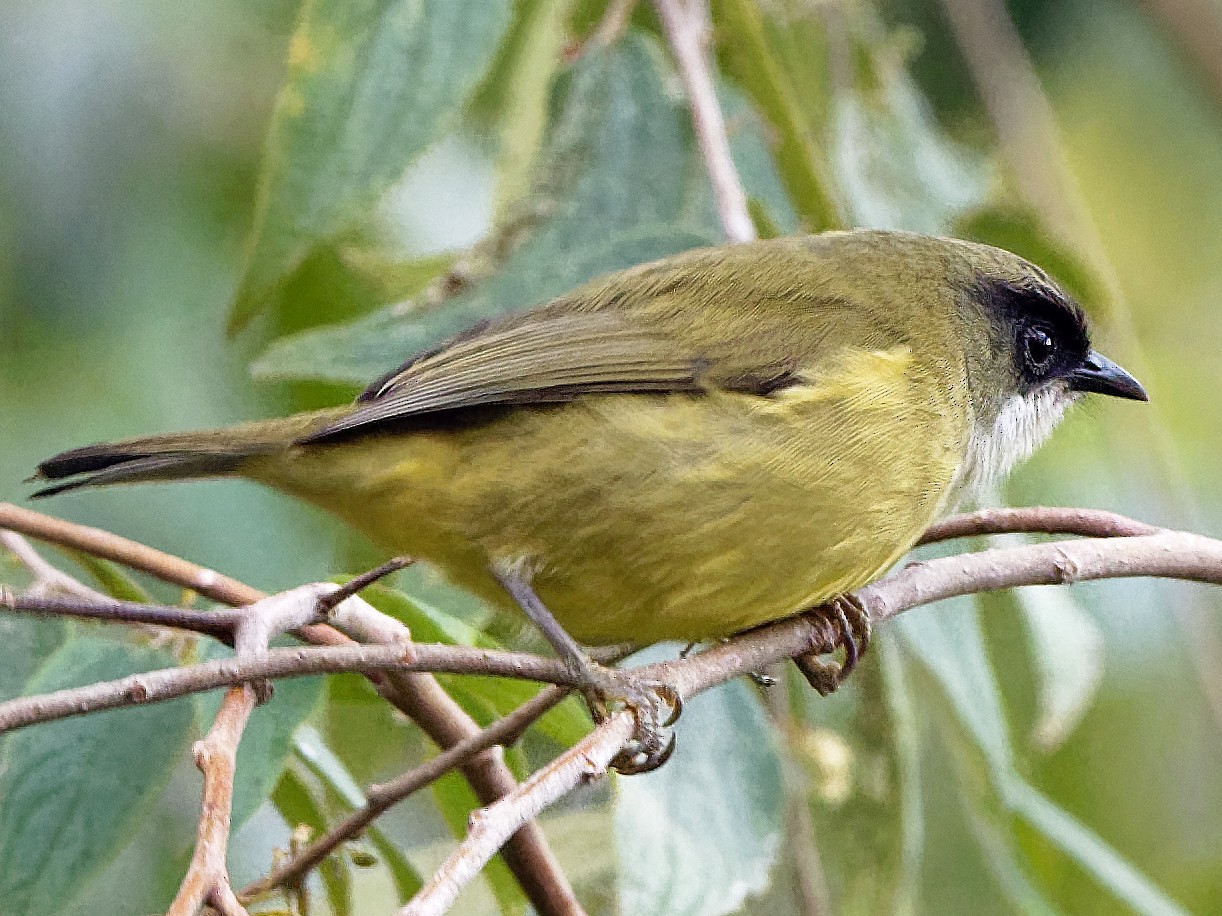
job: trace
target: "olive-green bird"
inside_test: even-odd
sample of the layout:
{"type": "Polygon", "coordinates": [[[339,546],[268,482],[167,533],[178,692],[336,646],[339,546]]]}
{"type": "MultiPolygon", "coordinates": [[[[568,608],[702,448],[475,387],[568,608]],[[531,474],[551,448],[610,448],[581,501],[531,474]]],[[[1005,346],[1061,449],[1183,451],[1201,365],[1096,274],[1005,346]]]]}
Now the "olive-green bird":
{"type": "Polygon", "coordinates": [[[1082,312],[1042,270],[1010,253],[978,244],[897,232],[851,231],[696,250],[603,277],[531,310],[481,323],[376,381],[353,405],[222,429],[142,438],[70,450],[40,464],[38,478],[57,482],[36,496],[87,486],[218,476],[242,476],[304,499],[341,517],[388,550],[429,560],[456,583],[500,605],[513,607],[505,582],[526,584],[574,638],[588,644],[706,639],[732,634],[828,601],[879,576],[908,550],[931,522],[1034,451],[1083,391],[1145,400],[1137,380],[1091,349],[1082,312]]]}

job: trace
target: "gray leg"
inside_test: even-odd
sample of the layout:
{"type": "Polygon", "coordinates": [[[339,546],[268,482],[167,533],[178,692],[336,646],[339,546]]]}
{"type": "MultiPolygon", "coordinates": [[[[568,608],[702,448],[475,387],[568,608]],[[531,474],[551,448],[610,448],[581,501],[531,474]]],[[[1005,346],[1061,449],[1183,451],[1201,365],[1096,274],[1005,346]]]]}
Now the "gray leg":
{"type": "Polygon", "coordinates": [[[525,579],[518,576],[493,569],[492,574],[539,630],[560,657],[576,672],[588,677],[593,687],[594,667],[580,646],[562,627],[525,579]]]}
{"type": "Polygon", "coordinates": [[[581,687],[595,721],[602,721],[610,708],[625,707],[633,709],[637,719],[637,736],[612,762],[612,766],[624,775],[647,772],[666,763],[674,749],[674,736],[670,730],[682,708],[682,698],[667,685],[650,682],[635,683],[630,681],[616,683],[593,661],[559,623],[524,578],[492,568],[491,573],[540,631],[573,673],[581,687]]]}

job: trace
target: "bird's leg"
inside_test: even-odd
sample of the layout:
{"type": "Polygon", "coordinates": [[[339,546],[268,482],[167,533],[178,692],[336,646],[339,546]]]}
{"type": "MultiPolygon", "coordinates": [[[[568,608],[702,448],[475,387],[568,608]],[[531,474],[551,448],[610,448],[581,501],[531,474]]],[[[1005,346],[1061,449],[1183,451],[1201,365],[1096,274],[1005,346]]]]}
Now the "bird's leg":
{"type": "Polygon", "coordinates": [[[847,594],[837,597],[826,604],[805,613],[821,622],[830,623],[836,630],[836,643],[844,648],[844,661],[838,665],[825,663],[813,652],[794,658],[795,663],[812,687],[822,695],[827,696],[836,690],[854,669],[869,646],[871,627],[868,613],[855,596],[847,594]]]}
{"type": "Polygon", "coordinates": [[[588,657],[578,644],[559,623],[526,580],[514,574],[493,570],[493,575],[538,629],[569,669],[576,682],[586,691],[603,690],[609,687],[609,679],[599,666],[588,657]]]}
{"type": "Polygon", "coordinates": [[[677,720],[682,708],[682,699],[674,689],[665,684],[612,677],[604,667],[591,659],[559,623],[526,580],[515,574],[493,569],[492,574],[540,631],[568,667],[584,696],[595,721],[601,723],[613,709],[629,708],[636,714],[637,729],[633,739],[611,763],[623,775],[647,772],[664,764],[674,751],[674,736],[670,728],[677,720]]]}

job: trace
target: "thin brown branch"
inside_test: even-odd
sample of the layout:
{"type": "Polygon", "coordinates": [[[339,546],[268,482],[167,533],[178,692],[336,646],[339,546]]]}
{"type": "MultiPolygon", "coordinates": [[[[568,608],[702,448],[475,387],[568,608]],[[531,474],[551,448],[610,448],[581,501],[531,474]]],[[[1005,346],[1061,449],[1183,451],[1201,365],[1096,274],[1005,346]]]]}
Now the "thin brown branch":
{"type": "MultiPolygon", "coordinates": [[[[226,858],[231,819],[233,787],[237,746],[250,715],[258,701],[253,687],[243,685],[230,688],[223,700],[211,730],[194,748],[195,761],[204,776],[203,800],[197,830],[197,841],[192,860],[176,897],[165,916],[194,916],[204,904],[218,902],[223,905],[228,902],[220,890],[229,886],[226,858]]],[[[230,907],[222,912],[246,913],[239,905],[237,912],[230,907]]]]}
{"type": "MultiPolygon", "coordinates": [[[[257,658],[228,659],[143,673],[111,681],[0,703],[0,732],[82,713],[163,700],[251,680],[346,672],[437,672],[501,676],[575,686],[574,675],[558,660],[524,653],[430,644],[405,643],[396,645],[276,648],[257,658]]],[[[1056,542],[997,549],[914,563],[857,592],[857,596],[876,623],[911,607],[965,594],[1022,586],[1058,584],[1104,578],[1151,576],[1222,584],[1222,542],[1201,536],[1168,530],[1154,535],[1056,542]]],[[[669,684],[686,696],[802,653],[829,651],[836,639],[818,618],[800,617],[769,625],[687,658],[626,672],[608,672],[609,678],[640,678],[669,684]]],[[[317,585],[294,590],[295,594],[310,595],[335,586],[317,585]]],[[[361,599],[346,600],[341,609],[361,599]]]]}
{"type": "Polygon", "coordinates": [[[632,737],[636,729],[635,718],[630,712],[622,711],[612,715],[579,743],[533,775],[500,801],[471,815],[467,837],[439,869],[430,881],[400,912],[399,916],[439,916],[447,911],[462,890],[516,830],[535,819],[544,809],[580,785],[602,777],[612,760],[632,737]]]}
{"type": "Polygon", "coordinates": [[[595,50],[612,45],[626,32],[633,12],[638,0],[609,0],[602,17],[587,39],[582,50],[595,50]]]}
{"type": "MultiPolygon", "coordinates": [[[[1014,513],[979,513],[953,522],[942,533],[1030,529],[1038,520],[1048,529],[1125,535],[1003,548],[912,564],[857,592],[857,597],[876,624],[915,606],[965,594],[1021,586],[1059,584],[1105,578],[1153,576],[1222,584],[1222,542],[1197,535],[1156,529],[1154,534],[1137,534],[1140,524],[1112,516],[1063,510],[1030,510],[1014,513]]],[[[144,674],[105,686],[117,692],[116,706],[181,694],[186,679],[194,690],[257,678],[346,670],[443,671],[494,674],[572,684],[571,676],[558,661],[523,654],[403,643],[394,646],[316,647],[269,651],[265,656],[144,674]]],[[[491,803],[485,815],[475,820],[471,836],[408,912],[430,913],[453,897],[512,831],[533,827],[529,819],[581,780],[599,775],[637,727],[630,717],[622,716],[600,726],[583,743],[521,786],[508,786],[504,804],[491,803]],[[573,755],[581,748],[594,754],[586,764],[573,755]]],[[[614,675],[627,681],[665,683],[688,698],[726,681],[803,653],[829,651],[837,639],[825,621],[811,614],[765,626],[699,654],[614,675]]],[[[393,638],[397,621],[364,611],[353,597],[332,612],[337,625],[364,637],[393,638]]],[[[66,713],[62,693],[0,704],[0,727],[15,710],[37,722],[66,713]]],[[[300,615],[277,618],[282,626],[299,626],[317,612],[317,596],[335,586],[316,585],[294,590],[300,615]]],[[[480,754],[465,761],[469,767],[494,755],[480,754]]],[[[71,694],[68,705],[78,706],[83,697],[71,694]]]]}
{"type": "MultiPolygon", "coordinates": [[[[1222,541],[1174,531],[1148,535],[1062,542],[998,549],[913,564],[855,593],[874,621],[882,622],[910,608],[951,597],[1009,587],[1060,584],[1104,578],[1143,576],[1171,577],[1222,585],[1222,541]]],[[[688,698],[741,675],[764,670],[781,660],[812,652],[829,651],[836,638],[824,621],[806,615],[765,626],[694,656],[648,666],[628,673],[640,682],[666,683],[683,695],[688,698]]],[[[522,811],[540,811],[576,783],[540,785],[548,771],[540,771],[540,781],[532,779],[520,787],[512,803],[491,806],[473,825],[467,839],[400,916],[429,916],[443,912],[494,851],[496,839],[517,824],[522,811]]],[[[612,759],[633,735],[636,725],[614,733],[606,722],[587,739],[612,759]]],[[[589,779],[605,773],[605,766],[587,771],[589,779]]]]}
{"type": "Polygon", "coordinates": [[[172,606],[150,605],[115,600],[102,596],[98,599],[45,597],[37,595],[17,595],[0,586],[0,608],[22,614],[53,617],[66,616],[112,622],[150,625],[180,629],[209,636],[230,643],[243,612],[230,609],[212,610],[200,610],[172,606]]]}
{"type": "Polygon", "coordinates": [[[1021,507],[988,509],[952,516],[931,525],[918,541],[918,545],[959,538],[1008,533],[1022,533],[1066,534],[1104,538],[1153,534],[1163,529],[1109,511],[1077,508],[1049,507],[1021,507]]]}
{"type": "Polygon", "coordinates": [[[259,657],[222,659],[191,665],[154,670],[113,680],[0,703],[0,733],[31,725],[109,709],[159,702],[249,681],[336,673],[425,672],[492,675],[574,686],[574,675],[559,660],[523,653],[487,650],[460,646],[412,643],[397,645],[354,645],[319,647],[276,648],[259,657]]]}
{"type": "MultiPolygon", "coordinates": [[[[243,583],[180,558],[98,529],[90,528],[0,502],[0,527],[116,562],[229,605],[245,605],[260,600],[265,594],[243,583]]],[[[374,674],[370,677],[381,695],[412,720],[444,750],[480,732],[479,726],[431,676],[418,674],[374,674]]],[[[572,916],[583,911],[540,830],[533,823],[518,831],[502,855],[539,916],[572,916]]],[[[460,769],[483,804],[490,804],[516,787],[516,781],[503,761],[486,754],[469,759],[460,769]]],[[[375,611],[360,629],[381,642],[399,642],[408,631],[401,624],[375,611]]],[[[316,645],[343,646],[351,640],[328,625],[311,625],[293,634],[316,645]]]]}
{"type": "Polygon", "coordinates": [[[674,56],[691,109],[694,132],[711,183],[720,221],[727,238],[733,242],[747,242],[756,239],[756,231],[748,210],[746,194],[731,155],[724,119],[709,66],[706,46],[709,30],[709,15],[705,0],[653,0],[653,5],[674,56]]]}
{"type": "MultiPolygon", "coordinates": [[[[226,861],[231,821],[237,749],[247,722],[260,698],[257,686],[242,684],[230,688],[223,699],[209,733],[194,748],[195,761],[204,778],[201,812],[197,827],[197,840],[192,859],[177,895],[167,911],[167,916],[194,916],[203,905],[211,903],[224,916],[245,916],[246,912],[233,895],[226,861]]],[[[318,586],[306,586],[266,598],[246,608],[234,634],[234,645],[239,659],[258,658],[266,653],[271,639],[283,632],[314,622],[322,613],[318,586]]]]}
{"type": "Polygon", "coordinates": [[[107,596],[83,584],[46,561],[23,537],[12,531],[0,530],[0,546],[9,551],[26,569],[34,579],[31,590],[34,594],[45,594],[49,592],[57,592],[86,600],[104,600],[107,596]]]}
{"type": "Polygon", "coordinates": [[[232,578],[169,554],[103,530],[80,525],[0,501],[0,528],[20,533],[35,539],[112,561],[182,587],[224,604],[235,606],[250,604],[264,597],[263,593],[232,578]]]}
{"type": "Polygon", "coordinates": [[[319,598],[318,605],[323,612],[330,612],[345,600],[382,579],[415,563],[414,557],[395,557],[373,569],[353,578],[332,592],[319,598]]]}
{"type": "MultiPolygon", "coordinates": [[[[1149,577],[1173,578],[1222,586],[1222,542],[1199,535],[1169,531],[1156,534],[1124,538],[1063,541],[995,549],[914,563],[854,593],[876,625],[911,608],[962,595],[1023,586],[1064,584],[1108,578],[1149,577]]],[[[822,620],[804,616],[773,623],[683,660],[653,664],[631,672],[636,678],[669,684],[686,698],[738,676],[766,669],[772,664],[804,653],[829,651],[835,640],[822,620]]]]}
{"type": "Polygon", "coordinates": [[[563,700],[570,693],[565,688],[549,687],[502,719],[389,782],[369,789],[365,805],[353,812],[312,843],[278,866],[267,876],[249,885],[238,893],[240,899],[249,901],[277,887],[295,884],[343,844],[358,837],[373,820],[412,794],[429,785],[467,759],[497,746],[507,747],[516,742],[527,727],[563,700]]]}

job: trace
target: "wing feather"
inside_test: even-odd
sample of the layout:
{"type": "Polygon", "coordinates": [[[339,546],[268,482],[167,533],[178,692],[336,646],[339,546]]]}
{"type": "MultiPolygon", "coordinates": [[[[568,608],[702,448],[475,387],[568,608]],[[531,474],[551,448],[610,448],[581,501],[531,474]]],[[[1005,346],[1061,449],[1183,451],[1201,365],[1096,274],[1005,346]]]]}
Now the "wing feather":
{"type": "Polygon", "coordinates": [[[517,405],[565,402],[585,394],[684,391],[702,390],[710,363],[670,337],[635,326],[614,312],[589,312],[533,316],[529,321],[483,329],[457,339],[413,361],[365,395],[349,414],[300,440],[304,443],[321,441],[372,426],[422,415],[489,405],[517,405]]]}

